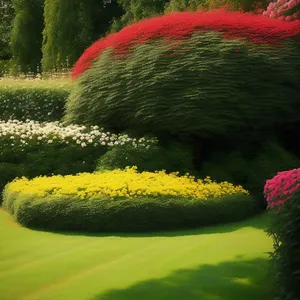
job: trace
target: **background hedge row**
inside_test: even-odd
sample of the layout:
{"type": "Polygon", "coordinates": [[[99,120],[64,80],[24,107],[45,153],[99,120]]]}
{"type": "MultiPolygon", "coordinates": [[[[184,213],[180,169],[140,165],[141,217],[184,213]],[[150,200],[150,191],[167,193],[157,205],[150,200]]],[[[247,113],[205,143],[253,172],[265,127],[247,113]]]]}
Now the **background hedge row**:
{"type": "Polygon", "coordinates": [[[257,207],[251,196],[245,195],[235,195],[213,200],[195,200],[170,196],[155,198],[147,197],[131,199],[132,200],[120,199],[75,200],[65,199],[37,199],[25,194],[15,195],[10,194],[8,190],[4,190],[4,201],[3,206],[7,210],[14,216],[19,223],[27,227],[50,230],[69,230],[94,232],[105,231],[123,232],[130,231],[134,232],[184,228],[190,228],[205,225],[209,225],[241,220],[257,212],[257,207]]]}
{"type": "Polygon", "coordinates": [[[70,93],[72,86],[71,82],[66,79],[32,80],[14,80],[6,79],[0,81],[0,116],[1,120],[15,119],[25,121],[26,119],[45,122],[58,121],[63,117],[65,107],[65,103],[70,93]]]}

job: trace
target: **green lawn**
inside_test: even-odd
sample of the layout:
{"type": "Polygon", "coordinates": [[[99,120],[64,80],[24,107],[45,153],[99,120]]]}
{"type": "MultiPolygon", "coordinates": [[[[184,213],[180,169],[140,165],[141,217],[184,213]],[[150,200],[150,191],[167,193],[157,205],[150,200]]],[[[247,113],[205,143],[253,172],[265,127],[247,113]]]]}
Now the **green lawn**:
{"type": "Polygon", "coordinates": [[[243,222],[221,226],[195,230],[145,234],[88,235],[41,232],[25,229],[16,224],[6,212],[0,209],[0,300],[34,299],[47,300],[85,300],[192,300],[196,299],[207,300],[271,300],[271,281],[267,278],[268,266],[268,252],[272,250],[272,240],[263,232],[267,222],[266,216],[260,216],[243,222]]]}

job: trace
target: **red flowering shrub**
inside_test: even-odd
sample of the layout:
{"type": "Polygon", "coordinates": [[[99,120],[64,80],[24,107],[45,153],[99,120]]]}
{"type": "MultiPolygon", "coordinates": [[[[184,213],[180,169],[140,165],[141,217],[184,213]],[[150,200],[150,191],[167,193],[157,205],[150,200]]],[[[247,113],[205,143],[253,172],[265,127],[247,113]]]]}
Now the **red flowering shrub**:
{"type": "MultiPolygon", "coordinates": [[[[224,140],[235,149],[241,149],[243,144],[250,144],[249,149],[240,151],[248,152],[247,159],[252,160],[251,149],[253,145],[261,145],[270,133],[275,135],[284,125],[300,122],[300,45],[297,39],[300,35],[300,21],[288,22],[270,19],[260,15],[247,14],[219,10],[210,12],[178,13],[148,19],[127,27],[121,31],[101,39],[88,48],[76,64],[72,75],[77,79],[67,103],[65,121],[71,123],[98,125],[112,132],[130,132],[137,136],[141,135],[152,134],[165,142],[178,138],[189,146],[197,148],[197,152],[207,140],[224,140]]],[[[252,187],[258,183],[260,193],[266,179],[277,173],[272,173],[261,180],[251,183],[252,187]]],[[[197,166],[200,170],[206,157],[200,153],[197,166]]],[[[204,146],[203,154],[210,151],[204,146]]],[[[260,179],[262,172],[257,168],[260,179]]],[[[279,170],[290,169],[284,166],[279,170]]],[[[256,146],[255,151],[261,150],[256,146]]]]}
{"type": "Polygon", "coordinates": [[[176,134],[179,132],[201,136],[226,135],[240,132],[245,129],[252,132],[254,128],[268,127],[288,121],[292,122],[299,119],[300,103],[300,81],[299,42],[294,38],[300,34],[300,21],[290,22],[269,19],[261,15],[215,10],[217,11],[191,13],[187,12],[171,14],[142,21],[96,42],[86,50],[74,67],[73,76],[78,78],[75,86],[68,100],[65,121],[75,123],[99,125],[114,131],[129,131],[134,130],[143,135],[151,131],[154,135],[168,133],[176,134]]]}
{"type": "Polygon", "coordinates": [[[238,12],[228,12],[223,9],[208,12],[200,11],[193,13],[186,12],[169,14],[161,17],[151,18],[124,28],[119,32],[100,39],[87,49],[80,58],[75,65],[72,74],[73,78],[77,77],[87,69],[91,67],[93,61],[106,49],[111,48],[117,53],[124,53],[133,46],[139,44],[143,44],[149,41],[161,38],[165,39],[178,40],[187,38],[197,31],[214,31],[222,33],[225,38],[240,38],[247,39],[254,43],[269,43],[273,44],[281,41],[293,36],[300,34],[300,21],[289,23],[279,21],[267,18],[261,15],[255,15],[238,12]]]}
{"type": "Polygon", "coordinates": [[[264,189],[264,194],[268,203],[268,208],[271,209],[275,207],[280,209],[285,202],[290,199],[292,195],[300,186],[300,168],[297,169],[289,170],[290,171],[278,172],[274,178],[267,180],[264,189]]]}
{"type": "Polygon", "coordinates": [[[273,238],[273,252],[271,255],[273,267],[272,272],[274,275],[274,288],[276,299],[283,300],[300,299],[300,258],[300,224],[299,220],[300,212],[300,168],[278,173],[273,179],[267,181],[265,188],[265,194],[268,200],[269,204],[268,208],[272,208],[276,207],[278,209],[271,209],[269,213],[271,223],[267,229],[268,235],[273,238]]]}

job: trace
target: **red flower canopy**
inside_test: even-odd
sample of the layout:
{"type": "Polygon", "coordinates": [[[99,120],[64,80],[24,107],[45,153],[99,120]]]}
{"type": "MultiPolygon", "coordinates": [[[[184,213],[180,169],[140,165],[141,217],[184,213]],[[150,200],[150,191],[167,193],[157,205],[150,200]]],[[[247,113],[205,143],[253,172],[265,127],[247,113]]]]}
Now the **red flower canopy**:
{"type": "Polygon", "coordinates": [[[186,12],[169,14],[164,16],[151,18],[124,28],[120,32],[112,34],[100,39],[91,45],[83,54],[76,63],[72,73],[72,77],[76,78],[87,69],[91,67],[92,62],[107,48],[112,48],[116,52],[123,52],[133,45],[145,43],[150,40],[159,38],[170,39],[183,39],[188,37],[195,32],[211,30],[222,33],[225,38],[244,38],[249,40],[254,43],[270,43],[275,44],[290,37],[300,34],[300,21],[286,22],[268,18],[264,16],[238,12],[228,12],[224,10],[217,10],[209,12],[204,12],[200,11],[193,13],[186,12]]]}

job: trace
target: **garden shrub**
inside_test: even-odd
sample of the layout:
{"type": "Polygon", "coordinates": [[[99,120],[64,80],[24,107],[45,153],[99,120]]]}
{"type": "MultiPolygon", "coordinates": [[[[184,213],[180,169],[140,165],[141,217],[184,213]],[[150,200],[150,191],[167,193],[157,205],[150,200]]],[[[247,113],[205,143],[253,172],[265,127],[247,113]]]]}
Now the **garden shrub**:
{"type": "Polygon", "coordinates": [[[15,11],[15,15],[12,28],[9,34],[10,38],[10,44],[12,55],[12,59],[13,63],[12,68],[12,72],[16,74],[20,73],[24,74],[32,73],[37,74],[40,69],[40,62],[42,58],[42,53],[41,49],[42,45],[42,33],[44,26],[44,0],[11,0],[15,11]]]}
{"type": "Polygon", "coordinates": [[[134,142],[137,148],[151,146],[156,143],[156,139],[144,139],[141,143],[139,138],[135,143],[127,134],[115,135],[104,131],[97,126],[88,127],[76,125],[66,126],[58,122],[48,123],[42,123],[31,121],[23,122],[14,120],[8,122],[0,121],[0,170],[4,171],[0,175],[0,186],[1,192],[4,185],[16,177],[25,176],[31,178],[41,175],[61,174],[63,175],[94,171],[96,164],[96,160],[109,149],[119,144],[125,145],[134,142]]]}
{"type": "Polygon", "coordinates": [[[273,238],[274,250],[271,256],[274,265],[274,273],[276,281],[274,287],[277,293],[277,299],[281,300],[300,299],[300,239],[299,233],[300,231],[300,224],[299,220],[300,212],[300,169],[293,170],[279,173],[274,178],[267,181],[265,188],[266,197],[270,204],[271,223],[267,233],[273,238]]]}
{"type": "Polygon", "coordinates": [[[216,149],[212,149],[211,153],[208,157],[204,157],[204,160],[200,167],[199,176],[202,177],[209,175],[217,181],[227,181],[244,186],[255,198],[260,206],[264,209],[266,206],[263,191],[266,180],[275,176],[277,172],[293,168],[299,165],[300,161],[297,157],[288,151],[278,143],[276,139],[269,139],[262,143],[249,144],[245,147],[239,147],[236,150],[228,147],[219,145],[219,147],[215,146],[216,149]]]}
{"type": "Polygon", "coordinates": [[[260,15],[243,14],[238,12],[212,11],[213,12],[177,13],[145,20],[99,40],[86,50],[74,67],[73,76],[77,80],[68,100],[65,120],[71,123],[100,124],[109,130],[119,132],[135,129],[139,130],[139,134],[152,133],[157,136],[161,133],[194,135],[204,137],[217,135],[231,137],[245,130],[257,130],[299,120],[300,101],[300,77],[299,42],[295,39],[300,33],[300,21],[286,22],[270,19],[260,15]]]}
{"type": "Polygon", "coordinates": [[[128,166],[137,166],[140,171],[150,171],[165,170],[168,172],[173,172],[178,171],[183,174],[189,172],[193,172],[194,167],[193,164],[193,156],[189,147],[173,142],[165,147],[159,145],[143,147],[137,147],[133,144],[119,145],[109,150],[99,158],[97,165],[97,171],[106,170],[123,169],[128,166]]]}
{"type": "Polygon", "coordinates": [[[6,79],[0,82],[0,119],[3,120],[16,119],[24,121],[27,119],[47,122],[56,121],[62,118],[64,111],[65,102],[71,90],[71,84],[62,81],[58,83],[55,79],[51,84],[49,80],[12,80],[6,79]]]}
{"type": "Polygon", "coordinates": [[[218,150],[214,152],[207,160],[202,163],[199,174],[202,178],[205,174],[213,178],[217,181],[228,181],[236,184],[241,182],[245,183],[247,176],[249,163],[242,153],[237,151],[222,151],[218,150]]]}
{"type": "Polygon", "coordinates": [[[66,176],[40,177],[30,180],[23,178],[10,183],[6,186],[3,194],[4,200],[3,207],[7,210],[23,225],[28,227],[55,230],[113,231],[141,231],[200,226],[243,219],[256,211],[255,203],[247,191],[240,186],[235,186],[227,182],[216,183],[209,179],[195,181],[194,177],[188,176],[178,176],[178,173],[167,174],[163,171],[138,173],[136,168],[128,168],[124,170],[117,170],[91,174],[85,173],[74,176],[66,176]]]}

